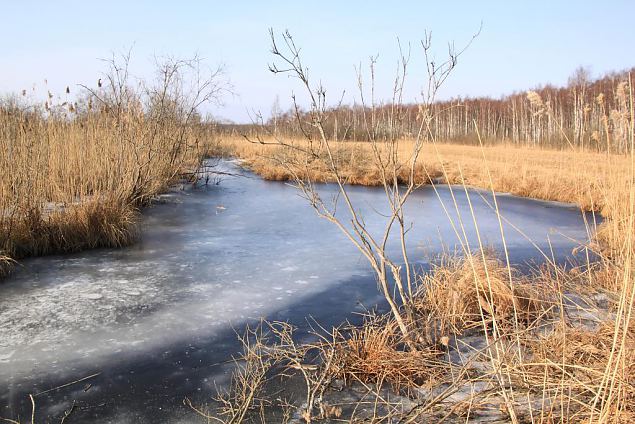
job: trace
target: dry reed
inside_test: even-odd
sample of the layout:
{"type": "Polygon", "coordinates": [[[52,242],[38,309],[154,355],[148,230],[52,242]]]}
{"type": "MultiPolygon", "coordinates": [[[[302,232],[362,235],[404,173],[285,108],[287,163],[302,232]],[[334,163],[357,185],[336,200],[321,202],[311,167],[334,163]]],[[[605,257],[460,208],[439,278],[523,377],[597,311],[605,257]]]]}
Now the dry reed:
{"type": "Polygon", "coordinates": [[[123,57],[123,63],[112,61],[104,83],[100,81],[97,88],[86,87],[76,102],[55,100],[51,94],[43,106],[27,98],[8,98],[0,106],[0,270],[6,271],[13,260],[28,256],[73,251],[102,246],[122,246],[135,238],[137,210],[175,181],[183,171],[197,166],[201,158],[200,138],[205,135],[195,110],[201,103],[215,99],[221,88],[214,73],[207,82],[199,76],[193,92],[184,89],[191,86],[188,79],[199,65],[197,61],[169,61],[159,66],[157,84],[143,81],[133,84],[127,70],[129,57],[123,57]]]}

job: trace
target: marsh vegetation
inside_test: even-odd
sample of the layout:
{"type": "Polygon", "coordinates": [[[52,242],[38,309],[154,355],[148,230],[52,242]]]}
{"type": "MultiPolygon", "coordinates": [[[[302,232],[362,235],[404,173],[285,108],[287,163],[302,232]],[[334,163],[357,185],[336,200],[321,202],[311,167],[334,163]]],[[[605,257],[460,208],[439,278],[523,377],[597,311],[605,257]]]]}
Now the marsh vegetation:
{"type": "Polygon", "coordinates": [[[186,60],[169,59],[156,65],[155,80],[136,80],[129,72],[130,54],[106,61],[106,73],[89,86],[72,87],[80,93],[72,96],[70,86],[62,96],[47,92],[45,102],[35,103],[27,92],[3,100],[0,106],[0,256],[5,273],[19,258],[108,246],[116,247],[130,243],[135,237],[138,209],[181,178],[191,176],[200,164],[204,152],[201,142],[206,138],[199,111],[201,104],[218,101],[227,87],[219,70],[209,71],[198,59],[186,60]]]}
{"type": "Polygon", "coordinates": [[[3,271],[24,257],[130,243],[135,238],[138,210],[177,181],[196,179],[202,158],[209,155],[239,158],[244,166],[266,179],[291,182],[315,214],[331,223],[365,260],[385,301],[385,312],[368,311],[361,324],[327,328],[315,323],[311,337],[299,341],[290,323],[274,321],[248,328],[241,340],[244,349],[227,389],[221,389],[209,408],[186,399],[185,404],[210,422],[347,420],[353,422],[415,422],[499,419],[514,422],[628,422],[635,419],[635,325],[632,321],[635,298],[633,269],[635,248],[635,114],[631,73],[625,71],[592,82],[584,72],[577,72],[566,88],[544,88],[500,99],[459,99],[440,103],[435,96],[455,68],[462,51],[450,50],[447,61],[436,65],[430,59],[431,39],[426,36],[420,47],[428,67],[422,71],[423,99],[415,105],[403,101],[403,83],[409,72],[409,56],[403,53],[391,100],[375,101],[373,61],[358,77],[359,106],[329,105],[324,87],[310,80],[298,48],[288,31],[279,38],[272,32],[273,71],[295,77],[309,105],[249,126],[219,125],[201,118],[197,108],[205,102],[216,101],[225,89],[217,72],[202,73],[199,61],[169,61],[159,66],[156,81],[134,85],[128,78],[127,63],[110,62],[110,69],[95,87],[84,87],[79,100],[33,105],[23,96],[5,100],[0,109],[0,237],[3,271]],[[572,203],[599,216],[586,222],[588,241],[575,248],[577,263],[559,264],[549,246],[540,248],[541,264],[521,270],[510,262],[506,219],[497,202],[500,191],[537,199],[572,203]],[[424,270],[408,242],[413,224],[405,205],[424,186],[431,187],[458,243],[424,270]],[[372,227],[351,193],[351,185],[377,186],[382,193],[381,225],[372,227]],[[485,242],[474,205],[477,194],[470,187],[485,189],[480,195],[495,216],[494,234],[501,248],[495,251],[485,242]],[[286,398],[268,388],[277,380],[296,381],[299,393],[286,398]],[[467,236],[466,226],[475,227],[476,239],[467,236]],[[467,208],[459,207],[457,197],[467,198],[467,208]],[[444,185],[450,197],[438,195],[444,185]]]}

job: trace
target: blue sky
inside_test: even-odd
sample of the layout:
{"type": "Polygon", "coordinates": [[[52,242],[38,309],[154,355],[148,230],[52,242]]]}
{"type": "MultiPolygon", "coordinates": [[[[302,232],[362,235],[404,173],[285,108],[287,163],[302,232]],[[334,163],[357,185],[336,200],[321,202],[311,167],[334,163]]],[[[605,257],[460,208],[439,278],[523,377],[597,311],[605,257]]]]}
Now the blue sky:
{"type": "Polygon", "coordinates": [[[577,66],[589,67],[594,75],[635,66],[634,50],[635,40],[635,1],[456,1],[452,2],[426,1],[377,2],[367,1],[278,2],[274,1],[178,1],[4,1],[2,5],[0,93],[15,92],[35,86],[38,93],[47,89],[60,93],[68,85],[93,84],[105,68],[99,59],[133,48],[133,74],[143,78],[151,75],[153,55],[187,57],[197,53],[211,66],[222,64],[236,94],[225,98],[223,107],[209,107],[209,113],[240,122],[249,122],[249,112],[259,110],[267,116],[277,95],[282,108],[289,107],[291,90],[299,91],[295,81],[286,77],[272,75],[266,67],[272,59],[269,49],[268,27],[278,31],[289,29],[300,46],[311,76],[323,82],[333,104],[346,89],[346,100],[351,103],[356,97],[356,65],[367,63],[368,57],[378,55],[377,85],[380,96],[389,95],[398,57],[397,37],[405,45],[412,44],[412,60],[406,87],[407,100],[415,101],[426,76],[418,44],[426,29],[432,32],[435,54],[441,59],[449,41],[459,46],[467,42],[483,21],[482,32],[465,54],[440,94],[444,98],[462,95],[500,95],[548,83],[563,84],[577,66]]]}

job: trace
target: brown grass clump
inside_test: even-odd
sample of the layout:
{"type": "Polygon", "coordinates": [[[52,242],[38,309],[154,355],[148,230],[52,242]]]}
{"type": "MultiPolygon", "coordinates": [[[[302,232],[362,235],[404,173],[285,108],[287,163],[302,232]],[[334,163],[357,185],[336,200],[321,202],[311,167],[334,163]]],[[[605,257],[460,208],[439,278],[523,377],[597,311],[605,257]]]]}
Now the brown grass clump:
{"type": "MultiPolygon", "coordinates": [[[[258,155],[252,156],[248,154],[244,157],[246,165],[253,171],[265,179],[279,181],[292,181],[298,178],[318,182],[334,182],[336,179],[329,169],[326,153],[321,156],[313,158],[310,163],[306,163],[301,154],[292,148],[278,147],[272,147],[265,156],[258,155]]],[[[381,175],[373,162],[368,160],[368,152],[363,145],[352,143],[335,147],[332,152],[344,178],[349,185],[376,186],[381,185],[381,175]]]]}
{"type": "Polygon", "coordinates": [[[407,349],[397,324],[389,315],[378,316],[369,314],[361,327],[348,327],[339,332],[331,347],[336,351],[333,369],[333,377],[342,379],[346,382],[354,382],[375,383],[388,382],[397,389],[424,386],[428,387],[439,383],[450,365],[443,358],[444,352],[439,345],[420,345],[417,350],[407,349]]]}
{"type": "MultiPolygon", "coordinates": [[[[575,327],[564,324],[559,325],[545,337],[539,339],[538,343],[532,346],[534,353],[534,359],[556,363],[577,364],[582,372],[588,374],[588,378],[593,379],[604,372],[603,365],[610,354],[613,336],[615,332],[614,324],[607,322],[602,322],[596,329],[575,327]]],[[[625,336],[628,348],[624,359],[625,369],[631,376],[635,377],[635,338],[635,332],[632,325],[625,336]]],[[[629,390],[635,390],[629,383],[629,390]]]]}
{"type": "Polygon", "coordinates": [[[464,330],[486,325],[495,319],[499,324],[508,322],[514,317],[527,322],[549,307],[546,301],[546,287],[538,287],[507,266],[490,252],[482,256],[478,253],[465,257],[454,257],[446,258],[439,263],[434,265],[431,271],[423,276],[421,285],[414,302],[420,313],[435,317],[442,335],[461,334],[464,330]]]}
{"type": "Polygon", "coordinates": [[[79,204],[71,205],[60,210],[44,213],[40,210],[33,210],[26,214],[22,220],[18,221],[12,231],[12,236],[7,245],[15,257],[37,256],[53,252],[69,252],[98,247],[120,247],[129,243],[134,239],[137,233],[137,211],[132,205],[108,200],[90,200],[79,204]]]}

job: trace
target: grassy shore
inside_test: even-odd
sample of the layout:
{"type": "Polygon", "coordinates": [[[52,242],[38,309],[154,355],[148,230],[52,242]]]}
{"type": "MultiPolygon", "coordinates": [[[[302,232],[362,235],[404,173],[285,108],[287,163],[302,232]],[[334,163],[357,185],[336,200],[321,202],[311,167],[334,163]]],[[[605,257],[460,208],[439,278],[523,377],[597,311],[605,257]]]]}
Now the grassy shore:
{"type": "Polygon", "coordinates": [[[46,117],[17,108],[2,107],[0,111],[0,147],[4,153],[0,156],[0,210],[2,214],[0,225],[0,250],[8,261],[22,257],[72,251],[101,246],[120,246],[128,243],[134,238],[137,208],[145,204],[172,183],[186,167],[196,166],[200,156],[196,149],[196,137],[192,128],[168,120],[156,121],[130,111],[115,116],[101,112],[91,113],[69,120],[62,116],[46,117]]]}
{"type": "MultiPolygon", "coordinates": [[[[275,401],[261,399],[261,390],[273,371],[286,367],[307,386],[307,401],[296,407],[307,422],[314,418],[397,419],[419,421],[445,419],[461,420],[493,417],[514,422],[626,422],[633,417],[635,362],[635,333],[631,320],[633,285],[632,269],[633,255],[633,157],[583,151],[561,151],[502,145],[483,147],[436,143],[425,146],[416,167],[416,181],[421,184],[458,184],[541,199],[576,203],[584,210],[598,211],[607,219],[596,231],[591,222],[589,231],[597,236],[590,248],[601,260],[566,270],[548,264],[531,275],[517,273],[492,252],[474,251],[469,255],[442,258],[429,274],[421,275],[415,295],[410,300],[416,313],[406,323],[419,338],[416,349],[409,349],[392,315],[368,315],[364,325],[320,332],[316,343],[299,346],[293,340],[291,328],[280,323],[267,324],[267,329],[251,334],[231,393],[221,395],[222,419],[231,422],[259,413],[257,406],[275,406],[275,401]],[[341,384],[365,392],[363,406],[339,399],[326,388],[341,384]]],[[[118,116],[102,110],[78,115],[70,120],[66,114],[45,117],[25,109],[4,107],[2,111],[2,143],[9,155],[2,157],[3,248],[8,261],[25,256],[125,244],[134,237],[137,209],[179,177],[183,170],[196,165],[204,155],[234,155],[265,179],[291,181],[298,177],[314,181],[332,181],[332,176],[319,156],[309,167],[298,165],[297,150],[305,141],[285,140],[294,147],[248,141],[238,137],[202,142],[204,127],[176,120],[155,120],[150,116],[129,110],[118,116]]],[[[371,185],[382,184],[378,169],[374,167],[368,142],[336,143],[335,154],[347,183],[371,185]]],[[[410,151],[412,140],[399,141],[400,155],[410,151]]]]}
{"type": "Polygon", "coordinates": [[[88,248],[125,245],[135,238],[138,208],[145,205],[189,170],[197,168],[203,156],[201,140],[209,136],[200,121],[197,109],[203,103],[214,100],[222,91],[217,73],[212,73],[208,80],[203,79],[196,61],[169,60],[157,66],[158,82],[139,81],[134,83],[127,70],[129,56],[119,61],[112,60],[109,72],[92,87],[84,87],[77,93],[71,93],[69,87],[61,97],[49,92],[46,101],[33,100],[26,91],[20,96],[8,97],[0,103],[0,275],[10,270],[15,261],[25,257],[82,250],[88,248]],[[198,75],[195,85],[191,81],[191,73],[198,75]]]}
{"type": "MultiPolygon", "coordinates": [[[[240,422],[248,417],[259,418],[260,408],[277,405],[287,411],[291,405],[261,397],[262,387],[281,367],[303,381],[307,395],[294,409],[307,423],[318,417],[416,422],[446,419],[460,421],[492,418],[514,422],[629,422],[635,419],[635,326],[632,321],[635,302],[634,266],[635,262],[635,147],[633,97],[629,101],[628,130],[618,144],[627,147],[625,155],[573,149],[554,150],[498,144],[484,147],[447,144],[435,139],[426,141],[409,169],[416,141],[407,138],[373,142],[333,141],[328,152],[315,139],[214,137],[194,112],[205,93],[183,98],[180,89],[169,84],[149,90],[131,89],[115,77],[107,87],[88,89],[81,103],[36,104],[18,99],[4,102],[0,108],[0,270],[5,272],[21,257],[107,246],[120,246],[134,240],[138,210],[208,155],[236,156],[263,178],[297,183],[328,182],[384,186],[388,195],[398,182],[420,184],[456,184],[540,199],[576,203],[582,210],[599,212],[606,220],[598,227],[589,222],[590,244],[580,247],[598,258],[568,270],[549,262],[529,275],[514,270],[504,259],[505,253],[462,247],[464,255],[441,258],[429,273],[415,275],[416,285],[393,313],[380,316],[369,314],[363,326],[318,330],[315,343],[297,346],[292,328],[283,323],[270,323],[245,335],[245,355],[234,377],[231,391],[220,395],[220,421],[240,422]],[[371,398],[371,409],[328,399],[329,386],[360,386],[367,406],[371,398]],[[388,183],[382,163],[393,165],[388,183]]],[[[162,70],[166,77],[183,65],[173,64],[162,70]]],[[[395,265],[393,277],[402,271],[395,265]]]]}
{"type": "MultiPolygon", "coordinates": [[[[426,184],[432,179],[453,184],[466,184],[473,187],[490,188],[490,174],[494,190],[537,199],[575,203],[585,210],[594,210],[606,215],[610,214],[609,200],[605,195],[606,191],[625,179],[630,171],[630,160],[629,156],[585,151],[555,150],[501,144],[482,147],[470,145],[437,143],[424,146],[418,162],[417,179],[419,183],[426,184]]],[[[220,138],[213,147],[212,153],[240,157],[254,172],[269,180],[293,180],[287,165],[293,163],[294,151],[277,145],[271,138],[251,142],[241,137],[224,136],[220,138]]],[[[337,151],[343,173],[350,184],[372,186],[381,184],[381,176],[370,161],[371,147],[369,143],[348,141],[337,144],[337,151]]],[[[333,177],[319,160],[310,168],[311,174],[303,176],[316,181],[332,181],[333,177]]],[[[400,154],[405,157],[412,149],[413,141],[407,139],[399,142],[400,154]]],[[[295,146],[301,146],[307,143],[300,139],[284,141],[295,146]]],[[[628,188],[622,183],[621,190],[628,188]]]]}

